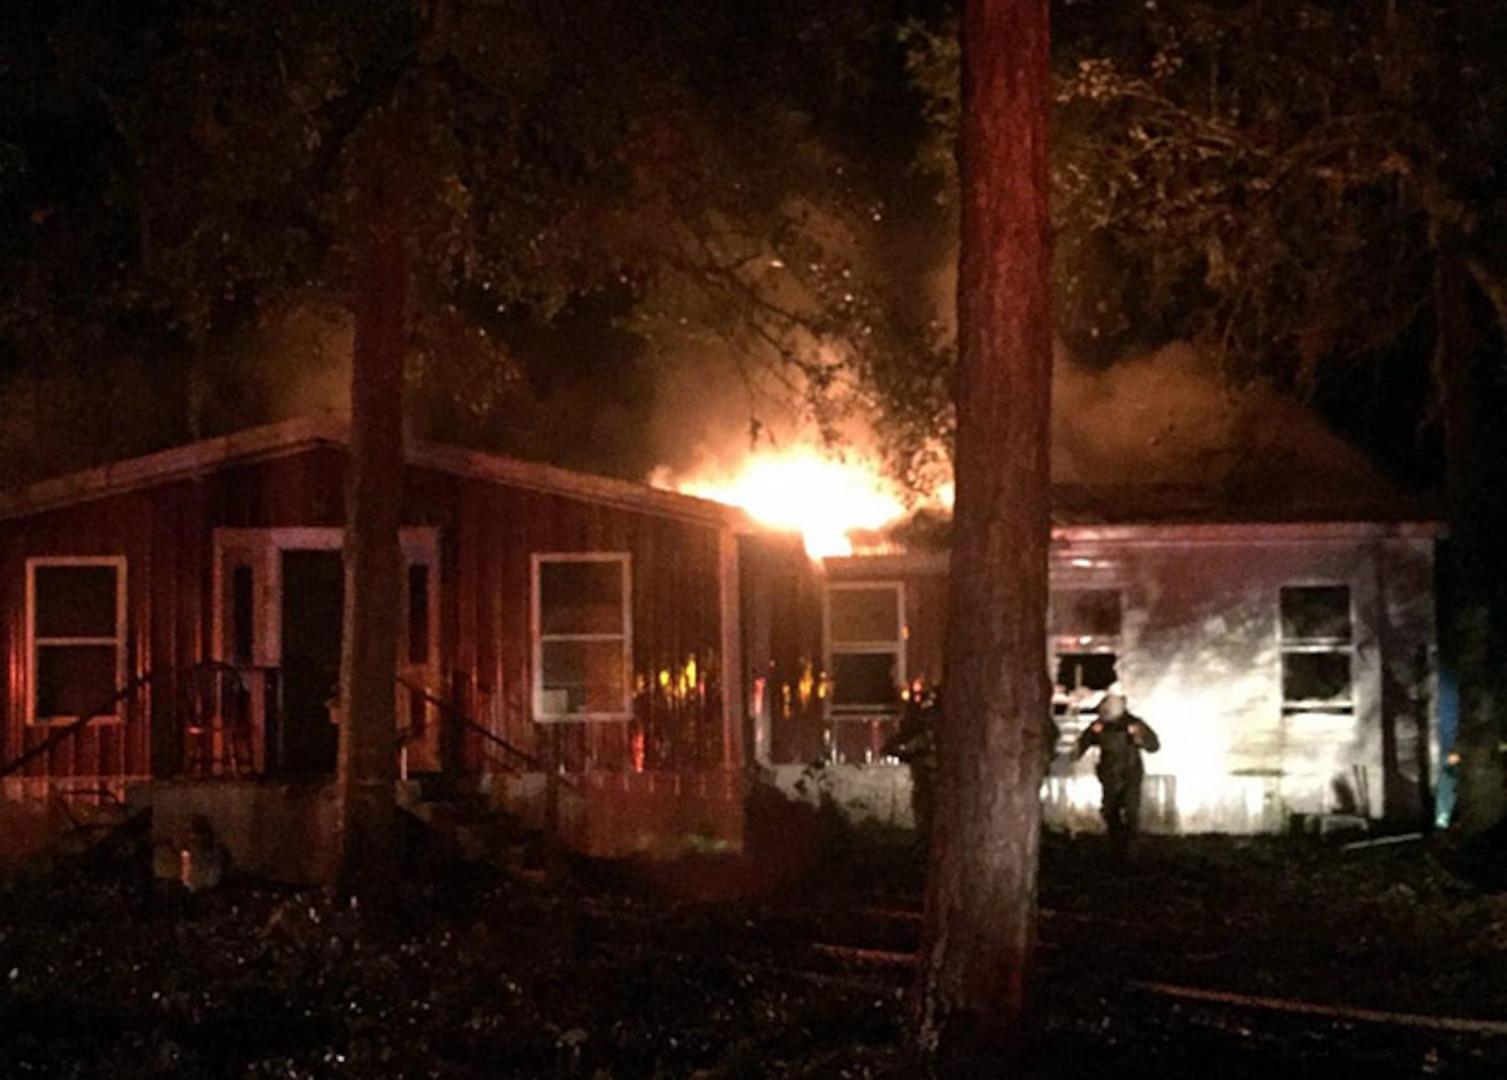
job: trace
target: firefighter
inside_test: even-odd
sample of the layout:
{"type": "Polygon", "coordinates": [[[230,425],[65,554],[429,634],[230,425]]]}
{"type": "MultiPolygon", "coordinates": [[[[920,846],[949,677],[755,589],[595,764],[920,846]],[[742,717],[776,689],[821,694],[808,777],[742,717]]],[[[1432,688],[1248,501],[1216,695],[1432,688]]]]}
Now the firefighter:
{"type": "Polygon", "coordinates": [[[1091,748],[1098,747],[1099,754],[1096,770],[1102,789],[1101,813],[1106,823],[1111,842],[1118,850],[1128,850],[1137,835],[1143,776],[1142,751],[1156,752],[1160,745],[1156,732],[1142,719],[1129,712],[1125,692],[1117,684],[1110,687],[1100,705],[1096,720],[1082,731],[1077,741],[1075,759],[1080,759],[1091,748]]]}
{"type": "MultiPolygon", "coordinates": [[[[918,681],[907,695],[898,730],[885,744],[883,752],[909,766],[912,780],[912,809],[919,842],[924,851],[929,842],[934,818],[937,775],[936,726],[941,717],[942,691],[939,685],[927,689],[918,681]]],[[[1062,732],[1048,710],[1043,716],[1041,728],[1041,746],[1043,775],[1049,770],[1062,732]]]]}

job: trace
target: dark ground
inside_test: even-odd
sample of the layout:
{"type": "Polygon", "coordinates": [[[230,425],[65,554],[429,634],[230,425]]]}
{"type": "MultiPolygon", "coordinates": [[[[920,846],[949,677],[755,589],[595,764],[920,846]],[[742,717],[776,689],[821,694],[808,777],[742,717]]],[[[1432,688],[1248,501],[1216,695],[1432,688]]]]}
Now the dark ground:
{"type": "MultiPolygon", "coordinates": [[[[360,1077],[924,1077],[900,1037],[907,972],[894,955],[915,948],[920,869],[905,850],[846,839],[828,845],[820,873],[790,871],[755,898],[717,895],[751,883],[746,865],[713,858],[661,869],[578,863],[569,888],[550,888],[473,867],[415,869],[390,917],[332,902],[323,893],[232,883],[208,895],[161,895],[150,888],[144,857],[99,855],[0,885],[0,1074],[15,1077],[355,1076],[360,1077]]],[[[1507,896],[1481,894],[1445,873],[1419,842],[1346,853],[1310,840],[1148,839],[1132,865],[1111,863],[1101,842],[1048,837],[1042,866],[1042,1076],[1305,1076],[1507,1076],[1507,1036],[1184,1001],[1134,984],[1144,981],[1435,1017],[1507,1020],[1507,896]]]]}

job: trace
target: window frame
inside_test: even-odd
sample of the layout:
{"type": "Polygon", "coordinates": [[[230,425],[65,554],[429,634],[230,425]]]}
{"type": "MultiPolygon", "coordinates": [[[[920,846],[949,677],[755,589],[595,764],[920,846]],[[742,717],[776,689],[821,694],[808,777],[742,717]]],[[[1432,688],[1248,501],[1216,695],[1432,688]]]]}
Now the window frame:
{"type": "Polygon", "coordinates": [[[1319,581],[1279,585],[1278,594],[1276,628],[1278,643],[1278,691],[1281,713],[1285,716],[1309,714],[1334,715],[1354,715],[1356,711],[1356,615],[1354,591],[1347,582],[1319,581]],[[1343,589],[1347,606],[1348,637],[1288,637],[1283,602],[1289,592],[1313,589],[1343,589]],[[1331,655],[1344,655],[1348,666],[1347,693],[1344,700],[1289,699],[1287,695],[1287,665],[1289,655],[1331,655]]]}
{"type": "Polygon", "coordinates": [[[1057,676],[1066,657],[1110,657],[1115,682],[1121,677],[1119,666],[1125,655],[1125,589],[1112,585],[1074,585],[1053,586],[1049,591],[1047,664],[1053,683],[1053,711],[1059,717],[1077,712],[1080,703],[1072,695],[1077,688],[1065,687],[1060,695],[1057,691],[1057,676]],[[1060,611],[1059,598],[1069,593],[1096,593],[1114,597],[1118,628],[1117,632],[1100,634],[1056,633],[1060,611]]]}
{"type": "Polygon", "coordinates": [[[903,707],[902,692],[908,684],[907,661],[908,627],[906,617],[906,584],[901,580],[828,581],[823,591],[823,636],[825,669],[832,681],[830,692],[826,696],[828,715],[835,720],[853,719],[860,720],[878,716],[898,716],[903,707]],[[832,595],[836,592],[857,592],[862,591],[890,591],[894,593],[896,619],[894,637],[890,639],[870,639],[839,643],[834,640],[832,630],[832,595]],[[835,658],[839,655],[889,655],[894,657],[895,697],[892,703],[838,704],[835,671],[835,658]]]}
{"type": "Polygon", "coordinates": [[[631,720],[633,716],[633,621],[632,554],[625,551],[562,552],[532,552],[530,568],[531,702],[534,722],[546,723],[605,722],[631,720]],[[553,563],[616,563],[620,568],[622,587],[622,634],[544,634],[542,628],[543,603],[541,570],[544,565],[553,563]],[[622,710],[606,712],[550,712],[545,709],[543,657],[546,643],[558,641],[597,642],[620,640],[622,644],[622,710]]]}
{"type": "Polygon", "coordinates": [[[1124,591],[1121,587],[1098,585],[1064,585],[1050,587],[1048,598],[1049,637],[1054,653],[1118,653],[1124,636],[1125,602],[1124,591]],[[1118,628],[1113,633],[1085,634],[1080,632],[1058,633],[1059,598],[1067,594],[1100,594],[1114,598],[1118,628]]]}
{"type": "Polygon", "coordinates": [[[119,699],[114,704],[115,712],[97,714],[87,718],[75,715],[38,715],[39,665],[41,650],[45,648],[92,647],[112,646],[115,650],[115,688],[117,692],[126,685],[129,667],[128,616],[128,559],[123,555],[103,556],[35,556],[27,558],[25,564],[25,633],[28,682],[25,713],[27,726],[47,727],[87,720],[96,723],[119,723],[124,720],[119,699]],[[115,573],[115,634],[110,637],[43,637],[37,633],[37,570],[57,567],[110,567],[115,573]]]}

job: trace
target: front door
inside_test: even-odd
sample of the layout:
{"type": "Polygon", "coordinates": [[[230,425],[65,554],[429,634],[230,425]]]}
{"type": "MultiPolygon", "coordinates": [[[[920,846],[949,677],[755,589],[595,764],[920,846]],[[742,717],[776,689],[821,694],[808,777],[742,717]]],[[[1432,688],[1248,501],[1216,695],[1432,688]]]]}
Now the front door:
{"type": "Polygon", "coordinates": [[[340,550],[285,550],[280,553],[282,597],[280,620],[282,687],[280,748],[281,771],[291,774],[329,773],[335,769],[339,733],[331,713],[339,692],[344,583],[342,557],[340,550]]]}
{"type": "MultiPolygon", "coordinates": [[[[225,529],[216,529],[214,658],[233,665],[249,690],[257,769],[270,773],[307,774],[331,773],[336,766],[339,730],[331,711],[338,693],[344,588],[340,530],[332,528],[225,529]]],[[[439,618],[438,535],[433,528],[402,529],[406,572],[404,576],[404,633],[395,679],[401,679],[395,725],[401,739],[404,766],[411,769],[436,769],[438,712],[434,696],[439,618]]]]}

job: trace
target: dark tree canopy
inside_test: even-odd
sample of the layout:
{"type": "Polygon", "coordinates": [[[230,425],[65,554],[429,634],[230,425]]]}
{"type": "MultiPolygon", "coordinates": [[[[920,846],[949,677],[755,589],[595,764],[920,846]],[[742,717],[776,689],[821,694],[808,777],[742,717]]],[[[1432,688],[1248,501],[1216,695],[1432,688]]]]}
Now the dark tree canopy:
{"type": "MultiPolygon", "coordinates": [[[[1445,244],[1457,253],[1467,278],[1467,309],[1488,362],[1500,372],[1507,313],[1507,267],[1501,186],[1507,99],[1494,56],[1507,5],[1498,0],[1477,4],[1253,0],[1145,5],[1126,1],[1058,4],[1054,29],[1054,292],[1058,333],[1076,362],[1103,366],[1176,340],[1198,341],[1234,383],[1258,377],[1321,406],[1328,417],[1410,484],[1441,484],[1441,387],[1432,366],[1441,320],[1436,275],[1445,244]]],[[[928,96],[935,134],[921,146],[921,162],[951,184],[948,140],[956,125],[957,49],[953,30],[917,27],[910,32],[912,77],[928,96]]],[[[928,402],[933,425],[944,431],[952,421],[938,394],[928,402]]],[[[904,372],[896,394],[914,393],[913,374],[904,372]]]]}
{"type": "Polygon", "coordinates": [[[420,415],[474,437],[547,454],[555,447],[508,440],[508,421],[521,413],[537,436],[570,380],[554,363],[530,363],[531,325],[587,310],[601,331],[593,351],[620,355],[582,378],[594,384],[608,371],[623,400],[648,394],[646,372],[666,342],[712,341],[733,362],[774,368],[792,360],[797,389],[823,401],[853,342],[882,340],[907,311],[873,288],[878,239],[912,186],[895,168],[920,128],[912,93],[898,76],[904,55],[892,29],[912,5],[839,3],[814,13],[795,3],[634,5],[608,0],[567,5],[371,0],[234,6],[213,0],[145,5],[21,5],[0,114],[0,228],[6,237],[4,290],[0,298],[0,394],[87,399],[106,370],[125,393],[135,371],[161,417],[112,446],[59,444],[18,469],[56,468],[261,419],[253,361],[233,344],[341,296],[350,279],[349,225],[363,214],[350,170],[375,123],[395,108],[412,117],[408,159],[418,190],[409,378],[420,415]]]}

